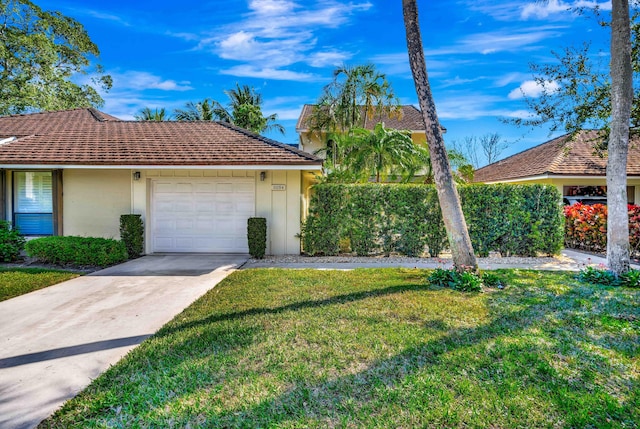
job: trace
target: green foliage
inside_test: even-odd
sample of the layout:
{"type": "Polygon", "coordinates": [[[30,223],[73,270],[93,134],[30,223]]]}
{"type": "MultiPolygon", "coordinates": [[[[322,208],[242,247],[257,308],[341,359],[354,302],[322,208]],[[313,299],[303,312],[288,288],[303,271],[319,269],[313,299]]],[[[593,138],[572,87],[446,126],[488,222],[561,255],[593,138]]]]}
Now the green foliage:
{"type": "Polygon", "coordinates": [[[325,184],[323,185],[314,187],[308,216],[302,226],[302,239],[303,251],[310,256],[321,255],[338,255],[340,248],[340,242],[341,238],[351,235],[344,233],[345,227],[343,209],[345,201],[346,190],[343,186],[332,184],[325,184]]]}
{"type": "Polygon", "coordinates": [[[104,102],[97,90],[90,84],[81,85],[74,83],[78,75],[92,74],[98,77],[91,80],[93,84],[105,90],[110,89],[112,82],[111,76],[103,75],[101,66],[90,68],[93,58],[99,56],[99,49],[92,41],[81,23],[56,11],[45,11],[30,1],[25,0],[0,1],[0,18],[2,25],[0,32],[0,115],[14,114],[37,110],[56,110],[91,106],[100,107],[104,102]]]}
{"type": "MultiPolygon", "coordinates": [[[[387,184],[365,184],[351,185],[326,183],[315,186],[311,201],[310,211],[303,228],[303,246],[306,253],[312,255],[318,254],[333,255],[338,254],[340,238],[350,238],[352,250],[359,255],[398,253],[411,256],[421,256],[427,251],[431,257],[436,257],[446,248],[447,238],[435,188],[429,185],[387,184]]],[[[473,244],[479,256],[488,256],[493,250],[505,256],[517,255],[532,256],[540,253],[555,254],[560,250],[563,238],[563,220],[559,193],[555,187],[540,185],[474,185],[459,188],[463,209],[473,244]]]]}
{"type": "Polygon", "coordinates": [[[603,267],[597,268],[592,266],[588,266],[581,270],[577,277],[579,281],[589,283],[606,286],[617,286],[633,288],[640,288],[640,270],[631,270],[618,276],[613,272],[603,267]]]}
{"type": "Polygon", "coordinates": [[[462,205],[474,249],[479,256],[484,257],[488,256],[490,251],[497,251],[503,256],[519,255],[524,256],[534,256],[538,253],[555,254],[561,249],[563,237],[563,217],[560,207],[561,195],[554,187],[539,185],[473,185],[459,188],[462,205]]]}
{"type": "Polygon", "coordinates": [[[498,275],[492,272],[484,272],[481,277],[482,278],[482,282],[486,287],[491,288],[503,289],[506,285],[505,281],[498,275]]]}
{"type": "MultiPolygon", "coordinates": [[[[612,117],[611,86],[611,73],[607,63],[600,61],[600,53],[593,50],[591,43],[586,42],[579,46],[564,47],[559,51],[551,51],[554,61],[544,64],[531,64],[530,68],[537,85],[545,90],[534,96],[523,94],[528,107],[533,112],[528,119],[505,119],[506,122],[521,126],[537,127],[548,124],[551,133],[561,129],[573,135],[584,129],[595,129],[602,130],[597,141],[593,141],[595,150],[601,151],[607,147],[610,122],[612,117]]],[[[640,123],[640,11],[637,4],[632,3],[631,31],[633,80],[634,93],[630,121],[630,132],[635,133],[640,123]]],[[[595,10],[593,22],[601,24],[594,27],[594,37],[610,37],[610,20],[599,15],[600,11],[595,10]],[[607,32],[597,36],[597,31],[607,32]]],[[[580,12],[588,12],[586,7],[580,12]]]]}
{"type": "Polygon", "coordinates": [[[166,112],[165,108],[157,108],[153,110],[149,107],[145,107],[140,110],[138,114],[134,115],[134,118],[138,121],[152,121],[159,122],[171,120],[171,116],[166,112]]]}
{"type": "Polygon", "coordinates": [[[255,133],[261,133],[275,130],[285,135],[285,128],[280,124],[276,123],[277,114],[263,115],[262,110],[263,98],[252,86],[236,84],[236,88],[223,91],[230,100],[226,107],[219,102],[207,98],[199,102],[187,102],[184,109],[175,109],[174,114],[177,121],[219,121],[229,123],[255,133]]]}
{"type": "Polygon", "coordinates": [[[402,115],[400,105],[391,85],[387,80],[385,74],[378,72],[373,64],[352,66],[343,66],[336,68],[333,73],[334,80],[322,89],[323,91],[314,109],[307,125],[312,130],[330,132],[343,132],[355,127],[365,127],[368,121],[376,120],[386,116],[397,116],[402,115]]]}
{"type": "Polygon", "coordinates": [[[483,281],[482,278],[475,273],[470,271],[465,271],[459,272],[452,269],[448,270],[437,268],[428,276],[428,282],[433,285],[440,287],[446,287],[463,292],[482,292],[483,281]]]}
{"type": "Polygon", "coordinates": [[[46,263],[61,265],[88,266],[94,266],[103,267],[123,262],[128,259],[127,249],[124,243],[120,241],[111,239],[88,237],[64,236],[53,236],[49,237],[37,238],[26,243],[25,248],[28,255],[46,263]]]}
{"type": "Polygon", "coordinates": [[[120,236],[123,243],[125,244],[129,258],[137,258],[143,253],[144,245],[144,227],[140,214],[126,214],[120,216],[120,236]]]}
{"type": "Polygon", "coordinates": [[[247,228],[247,232],[249,252],[252,257],[259,259],[264,258],[266,250],[267,224],[266,218],[260,217],[253,217],[248,219],[247,228]]]}
{"type": "Polygon", "coordinates": [[[24,247],[26,240],[19,232],[17,229],[12,228],[11,223],[7,221],[0,221],[0,261],[5,262],[11,262],[17,260],[24,247]]]}
{"type": "Polygon", "coordinates": [[[405,131],[385,128],[383,123],[377,123],[372,131],[362,128],[352,128],[344,136],[345,145],[342,163],[358,177],[363,181],[368,181],[369,177],[374,177],[376,182],[390,178],[395,179],[402,176],[412,178],[414,173],[420,169],[425,167],[426,149],[418,146],[412,141],[409,131],[405,131]]]}

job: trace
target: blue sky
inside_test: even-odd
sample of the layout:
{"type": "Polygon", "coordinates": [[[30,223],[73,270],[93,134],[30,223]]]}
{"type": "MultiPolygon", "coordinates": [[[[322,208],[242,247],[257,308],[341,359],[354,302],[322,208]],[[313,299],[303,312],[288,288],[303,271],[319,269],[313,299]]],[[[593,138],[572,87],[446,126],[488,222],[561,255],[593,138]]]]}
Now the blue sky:
{"type": "MultiPolygon", "coordinates": [[[[269,136],[285,143],[296,143],[295,123],[304,103],[314,103],[331,77],[332,69],[341,64],[355,65],[371,62],[387,75],[403,104],[418,104],[408,64],[401,1],[363,0],[321,0],[310,2],[298,0],[177,1],[132,2],[128,0],[93,2],[66,0],[42,0],[37,3],[46,10],[57,10],[80,21],[101,50],[100,62],[114,79],[113,89],[104,96],[106,103],[102,111],[130,120],[142,107],[180,108],[188,101],[197,101],[207,97],[226,103],[223,90],[234,87],[236,83],[252,85],[264,96],[264,114],[277,113],[287,132],[286,137],[275,133],[269,136]]],[[[598,5],[604,10],[610,10],[610,2],[550,0],[546,2],[481,0],[436,1],[418,1],[422,33],[430,80],[441,122],[447,129],[446,142],[497,132],[510,144],[503,157],[548,140],[547,129],[528,130],[501,123],[500,118],[527,116],[522,91],[535,97],[539,92],[529,71],[529,62],[544,63],[554,60],[550,51],[591,41],[595,50],[600,49],[603,63],[608,63],[608,35],[595,21],[568,11],[569,7],[598,5]]]]}

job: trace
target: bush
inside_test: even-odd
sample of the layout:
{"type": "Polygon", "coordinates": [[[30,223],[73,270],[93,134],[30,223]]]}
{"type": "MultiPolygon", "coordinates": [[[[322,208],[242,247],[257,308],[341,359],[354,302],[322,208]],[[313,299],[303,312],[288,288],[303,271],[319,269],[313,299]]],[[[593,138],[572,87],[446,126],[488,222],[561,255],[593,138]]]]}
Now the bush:
{"type": "Polygon", "coordinates": [[[52,236],[30,240],[25,247],[27,254],[43,262],[60,265],[91,266],[103,267],[123,262],[128,259],[127,249],[124,243],[118,240],[88,237],[62,236],[52,236]]]}
{"type": "Polygon", "coordinates": [[[428,282],[439,287],[445,287],[464,292],[482,292],[483,281],[482,278],[475,273],[470,271],[459,272],[452,269],[448,270],[438,268],[432,272],[428,278],[428,282]]]}
{"type": "Polygon", "coordinates": [[[615,273],[604,268],[597,268],[589,266],[582,270],[581,270],[577,277],[579,281],[591,283],[606,286],[619,286],[633,288],[640,288],[640,270],[631,270],[626,273],[616,276],[615,273]]]}
{"type": "Polygon", "coordinates": [[[0,221],[0,261],[5,262],[12,262],[18,259],[22,250],[24,249],[26,239],[21,235],[17,229],[12,228],[11,223],[7,221],[0,221]]]}
{"type": "MultiPolygon", "coordinates": [[[[607,206],[602,204],[586,205],[579,203],[564,208],[564,215],[566,219],[565,226],[565,246],[571,248],[580,249],[602,253],[606,252],[607,240],[607,206]]],[[[636,205],[628,205],[629,225],[629,238],[631,255],[636,257],[640,256],[640,206],[636,205]]]]}
{"type": "Polygon", "coordinates": [[[252,257],[259,259],[264,258],[266,250],[266,244],[267,228],[266,219],[261,217],[253,217],[248,219],[247,232],[249,252],[252,257]]]}
{"type": "MultiPolygon", "coordinates": [[[[428,185],[373,184],[346,185],[342,184],[321,184],[315,186],[310,205],[310,213],[302,227],[303,251],[310,255],[336,255],[340,250],[340,240],[348,238],[355,253],[362,256],[383,253],[387,255],[392,252],[410,256],[421,256],[426,253],[436,258],[448,245],[435,187],[428,185]]],[[[474,185],[459,188],[462,204],[474,249],[479,256],[488,256],[489,252],[496,251],[505,256],[532,256],[539,253],[556,254],[562,246],[563,222],[560,193],[555,187],[543,185],[474,185]]]]}
{"type": "Polygon", "coordinates": [[[140,214],[126,214],[120,216],[120,236],[123,243],[125,244],[129,258],[133,259],[138,257],[143,253],[144,247],[144,227],[140,214]]]}

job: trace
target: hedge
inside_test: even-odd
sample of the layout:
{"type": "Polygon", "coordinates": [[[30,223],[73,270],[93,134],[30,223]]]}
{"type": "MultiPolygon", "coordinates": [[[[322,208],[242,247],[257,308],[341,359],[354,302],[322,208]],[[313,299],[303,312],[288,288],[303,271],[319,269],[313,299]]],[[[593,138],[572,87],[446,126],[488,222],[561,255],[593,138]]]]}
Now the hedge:
{"type": "Polygon", "coordinates": [[[247,231],[249,254],[256,259],[260,259],[264,258],[266,250],[267,225],[265,217],[250,217],[247,222],[247,231]]]}
{"type": "MultiPolygon", "coordinates": [[[[602,253],[606,252],[607,238],[607,206],[602,204],[586,205],[579,203],[564,208],[564,214],[566,219],[565,226],[565,246],[571,248],[579,249],[602,253]]],[[[629,225],[629,233],[630,249],[631,255],[635,257],[640,256],[640,206],[636,205],[628,205],[629,225]]]]}
{"type": "Polygon", "coordinates": [[[144,226],[140,214],[125,214],[120,216],[120,234],[121,240],[125,245],[130,259],[139,258],[144,249],[144,226]]]}
{"type": "Polygon", "coordinates": [[[124,243],[120,241],[111,239],[87,237],[63,236],[50,236],[31,240],[26,243],[25,248],[27,255],[43,262],[61,265],[90,266],[103,267],[126,261],[128,257],[127,249],[124,243]]]}
{"type": "MultiPolygon", "coordinates": [[[[308,216],[303,225],[302,236],[303,250],[310,255],[335,255],[339,253],[341,240],[348,239],[354,252],[358,255],[384,254],[397,253],[409,256],[428,254],[433,257],[438,256],[448,245],[435,188],[430,185],[378,184],[321,184],[314,187],[308,216]]],[[[458,188],[474,249],[479,256],[486,256],[494,250],[504,256],[517,255],[531,256],[539,253],[554,254],[561,250],[563,238],[563,220],[560,194],[555,187],[543,185],[471,185],[458,188]]]]}
{"type": "Polygon", "coordinates": [[[16,228],[13,228],[10,222],[4,220],[0,220],[0,262],[12,262],[18,259],[23,249],[26,241],[16,228]]]}

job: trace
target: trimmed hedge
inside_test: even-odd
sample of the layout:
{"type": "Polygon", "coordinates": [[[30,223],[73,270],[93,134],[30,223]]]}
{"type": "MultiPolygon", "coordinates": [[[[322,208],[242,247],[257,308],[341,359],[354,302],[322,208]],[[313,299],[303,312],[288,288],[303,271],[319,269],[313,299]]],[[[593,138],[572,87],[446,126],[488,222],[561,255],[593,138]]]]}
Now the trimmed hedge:
{"type": "Polygon", "coordinates": [[[125,245],[128,253],[128,257],[132,259],[137,258],[142,254],[144,245],[144,227],[140,214],[126,214],[120,216],[120,236],[122,241],[125,245]]]}
{"type": "Polygon", "coordinates": [[[51,236],[31,240],[26,243],[25,248],[28,255],[37,259],[43,262],[61,265],[92,266],[103,267],[123,262],[128,259],[127,249],[124,243],[120,241],[111,239],[88,237],[62,236],[51,236]]]}
{"type": "MultiPolygon", "coordinates": [[[[607,238],[607,206],[602,204],[586,205],[579,203],[564,208],[564,214],[566,219],[565,226],[565,246],[571,248],[579,249],[602,253],[606,252],[607,238]]],[[[640,255],[640,206],[636,205],[628,205],[630,251],[632,256],[636,257],[640,255]]]]}
{"type": "Polygon", "coordinates": [[[248,246],[250,255],[256,259],[260,259],[264,258],[266,250],[266,245],[267,227],[266,218],[260,217],[248,218],[247,227],[248,246]]]}
{"type": "Polygon", "coordinates": [[[0,261],[5,262],[12,262],[18,259],[19,256],[24,247],[26,240],[19,232],[17,229],[13,228],[10,222],[3,220],[0,223],[0,261]]]}
{"type": "MultiPolygon", "coordinates": [[[[433,257],[438,256],[448,245],[435,187],[431,185],[377,184],[320,184],[315,187],[310,206],[309,214],[303,226],[302,242],[305,253],[312,255],[337,255],[340,249],[340,240],[349,239],[353,251],[359,255],[400,253],[409,256],[420,256],[426,253],[433,257]]],[[[561,195],[555,187],[543,185],[472,185],[458,188],[463,208],[474,248],[479,256],[486,256],[493,250],[504,256],[518,255],[531,256],[539,253],[554,254],[561,250],[563,237],[563,219],[561,207],[561,195]]]]}

